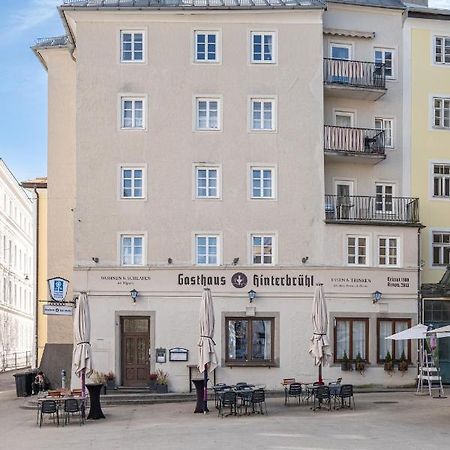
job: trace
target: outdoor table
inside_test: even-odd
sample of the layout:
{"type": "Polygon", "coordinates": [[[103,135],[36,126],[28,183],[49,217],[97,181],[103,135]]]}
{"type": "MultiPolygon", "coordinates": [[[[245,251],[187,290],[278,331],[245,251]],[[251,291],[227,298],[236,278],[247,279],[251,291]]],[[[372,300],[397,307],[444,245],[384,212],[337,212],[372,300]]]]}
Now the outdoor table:
{"type": "Polygon", "coordinates": [[[103,384],[85,384],[89,392],[90,402],[90,410],[87,419],[91,419],[95,420],[105,418],[101,408],[100,399],[100,395],[103,384]]]}
{"type": "MultiPolygon", "coordinates": [[[[204,380],[202,379],[195,379],[191,381],[194,385],[196,390],[197,398],[197,403],[195,408],[194,413],[203,413],[204,411],[204,380]]],[[[209,412],[208,408],[205,412],[209,412]]]]}

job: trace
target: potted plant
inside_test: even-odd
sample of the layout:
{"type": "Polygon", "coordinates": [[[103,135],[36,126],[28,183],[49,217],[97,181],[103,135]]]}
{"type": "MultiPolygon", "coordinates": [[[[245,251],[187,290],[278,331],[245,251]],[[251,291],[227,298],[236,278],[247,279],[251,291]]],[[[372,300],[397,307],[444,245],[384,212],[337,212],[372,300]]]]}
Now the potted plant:
{"type": "Polygon", "coordinates": [[[404,372],[408,370],[408,362],[405,355],[404,350],[401,355],[400,359],[398,362],[398,370],[402,372],[404,372]]]}
{"type": "Polygon", "coordinates": [[[156,373],[157,374],[156,385],[156,392],[159,393],[167,393],[168,391],[168,384],[167,386],[168,378],[168,373],[167,373],[160,369],[158,369],[156,373]]]}
{"type": "Polygon", "coordinates": [[[355,370],[362,372],[365,370],[365,362],[362,358],[360,353],[358,351],[358,353],[355,360],[355,370]]]}
{"type": "Polygon", "coordinates": [[[111,371],[106,374],[105,373],[106,389],[111,390],[112,390],[116,389],[116,385],[115,378],[116,380],[115,374],[111,371]]]}
{"type": "Polygon", "coordinates": [[[344,354],[341,363],[341,370],[344,371],[351,371],[352,369],[352,363],[349,359],[346,352],[344,350],[344,354]]]}
{"type": "Polygon", "coordinates": [[[158,375],[157,373],[150,373],[149,377],[149,381],[148,385],[151,391],[152,390],[156,390],[156,387],[158,375]]]}
{"type": "Polygon", "coordinates": [[[392,357],[389,351],[388,351],[385,358],[384,363],[384,370],[388,372],[392,372],[394,370],[394,366],[393,362],[392,357]]]}

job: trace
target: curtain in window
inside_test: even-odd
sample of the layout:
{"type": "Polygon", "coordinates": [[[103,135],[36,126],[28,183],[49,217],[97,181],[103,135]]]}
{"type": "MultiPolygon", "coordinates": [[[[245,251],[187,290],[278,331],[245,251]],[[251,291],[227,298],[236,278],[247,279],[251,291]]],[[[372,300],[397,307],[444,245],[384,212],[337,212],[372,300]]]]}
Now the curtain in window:
{"type": "MultiPolygon", "coordinates": [[[[398,340],[400,341],[395,341],[394,346],[395,344],[395,357],[396,359],[400,359],[402,355],[403,351],[407,360],[409,356],[408,353],[408,342],[410,341],[404,340],[398,340]]],[[[396,321],[395,324],[395,333],[405,330],[409,327],[409,323],[406,321],[396,321]]]]}
{"type": "Polygon", "coordinates": [[[345,352],[349,358],[351,358],[350,351],[350,322],[348,321],[338,320],[336,324],[336,341],[337,345],[336,352],[336,359],[342,359],[345,352]]]}
{"type": "Polygon", "coordinates": [[[380,360],[384,360],[388,351],[392,354],[392,340],[386,340],[385,337],[392,335],[392,321],[379,321],[379,344],[378,346],[379,350],[379,354],[378,356],[380,360]]]}
{"type": "Polygon", "coordinates": [[[252,359],[257,360],[271,360],[271,322],[266,320],[253,320],[252,323],[252,359]]]}
{"type": "Polygon", "coordinates": [[[366,359],[366,323],[362,321],[353,321],[353,352],[352,358],[355,359],[359,353],[362,359],[366,359]]]}

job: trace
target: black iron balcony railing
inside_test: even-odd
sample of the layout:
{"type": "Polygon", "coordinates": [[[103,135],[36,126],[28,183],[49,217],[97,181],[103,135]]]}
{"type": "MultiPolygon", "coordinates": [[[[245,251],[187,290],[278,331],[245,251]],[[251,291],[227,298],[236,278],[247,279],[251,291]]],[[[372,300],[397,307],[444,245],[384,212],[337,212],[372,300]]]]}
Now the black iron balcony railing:
{"type": "Polygon", "coordinates": [[[324,150],[329,152],[346,153],[358,154],[383,155],[385,154],[385,134],[382,130],[359,128],[339,127],[326,125],[324,128],[324,150]]]}
{"type": "Polygon", "coordinates": [[[325,195],[325,209],[327,222],[347,223],[356,222],[372,222],[414,224],[419,222],[418,198],[402,197],[394,197],[387,195],[366,196],[342,195],[325,195]]]}
{"type": "Polygon", "coordinates": [[[385,89],[385,64],[381,63],[366,62],[349,60],[324,58],[324,83],[327,84],[374,89],[385,89]]]}

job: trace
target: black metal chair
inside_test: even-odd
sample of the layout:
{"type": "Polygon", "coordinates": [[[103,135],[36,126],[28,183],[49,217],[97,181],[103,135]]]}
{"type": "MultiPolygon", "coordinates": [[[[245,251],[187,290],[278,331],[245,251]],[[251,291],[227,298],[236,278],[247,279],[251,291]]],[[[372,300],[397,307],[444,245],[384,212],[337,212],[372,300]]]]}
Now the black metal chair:
{"type": "Polygon", "coordinates": [[[39,412],[39,427],[41,427],[43,422],[44,416],[46,414],[51,415],[54,423],[55,421],[55,417],[57,422],[57,426],[59,426],[59,411],[58,406],[55,400],[43,400],[40,407],[39,412]]]}
{"type": "Polygon", "coordinates": [[[331,395],[330,390],[328,386],[321,385],[314,388],[314,399],[313,410],[320,409],[322,408],[322,405],[328,405],[328,410],[331,410],[331,395]]]}
{"type": "Polygon", "coordinates": [[[353,400],[353,409],[355,409],[355,403],[353,391],[353,385],[349,384],[343,384],[345,385],[341,385],[340,391],[337,397],[336,396],[336,401],[339,401],[340,405],[340,408],[344,408],[346,407],[351,408],[352,402],[353,400]]]}
{"type": "Polygon", "coordinates": [[[229,390],[224,390],[220,395],[219,408],[218,415],[224,416],[224,410],[228,408],[230,409],[230,413],[226,415],[237,415],[237,395],[235,391],[229,390]]]}
{"type": "Polygon", "coordinates": [[[219,408],[220,397],[220,393],[224,390],[228,388],[230,388],[224,383],[217,383],[217,384],[213,386],[214,396],[216,410],[217,409],[219,408]]]}
{"type": "Polygon", "coordinates": [[[302,396],[302,387],[300,383],[291,383],[288,388],[288,389],[285,390],[285,405],[288,405],[289,403],[290,398],[297,398],[298,400],[298,404],[302,403],[301,402],[302,396]]]}
{"type": "Polygon", "coordinates": [[[257,413],[256,409],[259,407],[259,412],[260,414],[264,414],[263,409],[263,404],[264,406],[264,410],[266,415],[268,414],[267,412],[267,408],[265,400],[265,391],[262,389],[256,389],[252,391],[251,401],[252,411],[253,413],[257,413]]]}
{"type": "Polygon", "coordinates": [[[66,399],[64,402],[64,425],[70,423],[70,417],[75,415],[79,415],[79,420],[80,426],[84,423],[84,419],[82,413],[78,400],[74,399],[66,399]]]}

